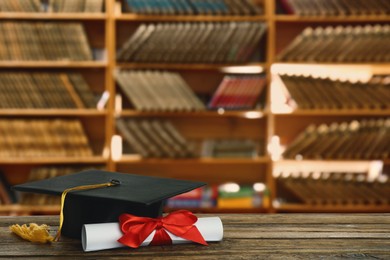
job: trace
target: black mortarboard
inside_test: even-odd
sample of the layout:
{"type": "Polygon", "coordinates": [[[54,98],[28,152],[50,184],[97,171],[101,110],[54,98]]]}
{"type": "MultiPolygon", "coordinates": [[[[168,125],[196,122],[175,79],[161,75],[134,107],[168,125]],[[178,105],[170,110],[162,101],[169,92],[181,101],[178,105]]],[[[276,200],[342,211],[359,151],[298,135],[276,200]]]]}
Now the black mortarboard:
{"type": "Polygon", "coordinates": [[[67,189],[85,185],[93,185],[108,182],[119,182],[119,185],[107,187],[69,192],[66,196],[63,210],[64,218],[62,229],[62,234],[69,237],[77,238],[81,238],[81,230],[83,224],[114,222],[118,222],[118,217],[123,213],[127,213],[139,216],[155,218],[161,216],[165,200],[172,197],[199,187],[205,185],[205,183],[165,178],[144,176],[132,174],[128,174],[96,170],[88,170],[73,174],[17,185],[13,187],[15,190],[27,192],[31,192],[60,195],[67,189]]]}

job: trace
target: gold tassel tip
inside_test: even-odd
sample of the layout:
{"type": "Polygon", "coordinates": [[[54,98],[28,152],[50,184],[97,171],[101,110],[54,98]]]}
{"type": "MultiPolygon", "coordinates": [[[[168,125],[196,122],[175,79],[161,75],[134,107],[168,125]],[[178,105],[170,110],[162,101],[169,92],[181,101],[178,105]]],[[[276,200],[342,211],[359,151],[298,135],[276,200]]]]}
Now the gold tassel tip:
{"type": "Polygon", "coordinates": [[[42,225],[38,225],[34,223],[30,223],[29,226],[25,224],[21,225],[17,224],[10,226],[10,230],[17,235],[28,241],[42,243],[48,243],[53,241],[55,239],[49,234],[48,230],[49,228],[48,226],[44,224],[42,225]]]}

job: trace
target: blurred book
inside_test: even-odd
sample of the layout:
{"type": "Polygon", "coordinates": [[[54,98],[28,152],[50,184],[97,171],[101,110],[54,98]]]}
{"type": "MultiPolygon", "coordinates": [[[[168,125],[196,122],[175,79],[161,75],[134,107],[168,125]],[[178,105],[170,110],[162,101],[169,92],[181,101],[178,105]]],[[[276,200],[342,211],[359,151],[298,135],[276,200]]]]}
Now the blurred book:
{"type": "Polygon", "coordinates": [[[76,119],[0,119],[0,131],[2,134],[0,137],[0,156],[3,158],[20,158],[59,157],[68,157],[93,156],[93,152],[90,146],[88,138],[80,121],[76,119]]]}
{"type": "Polygon", "coordinates": [[[259,76],[240,76],[227,75],[223,79],[217,88],[208,104],[208,109],[217,109],[221,108],[230,110],[249,109],[253,109],[256,107],[264,107],[265,98],[260,99],[260,97],[264,92],[266,84],[266,80],[263,75],[259,76]]]}
{"type": "Polygon", "coordinates": [[[141,24],[131,36],[126,40],[117,53],[117,60],[121,61],[141,63],[212,63],[217,64],[255,62],[263,60],[261,49],[259,45],[266,31],[266,24],[261,22],[222,22],[218,23],[212,22],[197,23],[183,22],[175,23],[157,23],[141,24]]]}
{"type": "Polygon", "coordinates": [[[259,156],[263,156],[264,154],[261,148],[264,144],[263,143],[264,139],[260,142],[254,140],[248,139],[208,139],[203,142],[201,157],[224,158],[255,158],[259,156]]]}
{"type": "Polygon", "coordinates": [[[390,25],[386,24],[377,24],[375,25],[341,26],[315,27],[317,28],[308,27],[292,40],[290,44],[279,53],[277,59],[284,62],[330,62],[334,63],[341,62],[359,63],[368,62],[386,62],[390,61],[390,47],[388,43],[388,39],[390,34],[390,25]]]}
{"type": "Polygon", "coordinates": [[[216,206],[216,202],[218,195],[218,189],[216,185],[206,185],[208,186],[201,187],[186,193],[181,194],[177,196],[171,198],[167,200],[166,206],[170,208],[213,208],[216,206]]]}
{"type": "Polygon", "coordinates": [[[250,184],[224,183],[217,185],[208,185],[186,193],[174,197],[167,200],[167,207],[172,208],[206,209],[228,209],[232,210],[237,209],[251,209],[265,207],[268,199],[268,192],[265,185],[261,183],[249,185],[250,184]],[[262,187],[260,189],[256,188],[260,186],[262,187]]]}
{"type": "Polygon", "coordinates": [[[189,158],[197,156],[194,145],[181,134],[170,121],[166,120],[152,119],[140,119],[142,120],[118,118],[116,122],[116,127],[131,150],[130,153],[136,153],[145,158],[189,158]]]}
{"type": "Polygon", "coordinates": [[[222,209],[243,209],[258,208],[264,206],[263,202],[263,198],[267,196],[266,188],[264,184],[261,186],[264,187],[260,190],[256,190],[254,185],[248,185],[242,184],[242,185],[235,183],[227,183],[219,185],[219,188],[217,204],[217,208],[222,209]]]}
{"type": "Polygon", "coordinates": [[[303,16],[353,16],[382,15],[386,15],[390,14],[390,4],[388,0],[363,0],[359,1],[337,0],[318,0],[314,1],[308,0],[277,0],[277,9],[280,13],[303,16]]]}
{"type": "Polygon", "coordinates": [[[255,4],[255,2],[251,0],[167,0],[163,1],[155,0],[125,0],[122,8],[124,12],[129,12],[146,15],[255,15],[262,14],[264,11],[262,5],[255,4]]]}
{"type": "Polygon", "coordinates": [[[129,70],[120,70],[115,73],[116,80],[123,94],[131,103],[136,110],[143,111],[167,111],[171,112],[194,111],[205,110],[205,106],[196,95],[190,87],[184,80],[179,73],[162,71],[151,71],[129,70]]]}
{"type": "Polygon", "coordinates": [[[35,72],[3,72],[0,72],[0,109],[44,109],[53,108],[64,109],[87,108],[96,108],[97,98],[90,88],[81,74],[75,73],[57,73],[35,72]]]}
{"type": "Polygon", "coordinates": [[[280,75],[286,90],[287,95],[286,99],[295,103],[291,106],[301,109],[386,109],[390,109],[390,81],[388,76],[378,76],[374,77],[368,82],[353,82],[334,80],[327,78],[316,78],[308,76],[300,76],[280,75]]]}
{"type": "Polygon", "coordinates": [[[93,13],[102,12],[103,8],[103,0],[0,0],[0,12],[56,12],[77,13],[82,12],[93,13]]]}
{"type": "Polygon", "coordinates": [[[92,51],[83,24],[78,22],[61,22],[9,21],[0,21],[0,29],[2,32],[2,37],[0,37],[0,60],[33,61],[86,61],[93,60],[92,51]]]}
{"type": "Polygon", "coordinates": [[[375,119],[355,120],[348,122],[344,122],[318,125],[311,124],[293,140],[287,147],[283,154],[283,158],[300,159],[386,159],[390,158],[390,146],[388,141],[390,137],[390,118],[384,118],[382,119],[375,119]]]}
{"type": "Polygon", "coordinates": [[[324,171],[319,170],[315,172],[282,172],[276,180],[278,188],[278,200],[287,203],[299,203],[315,205],[390,205],[390,184],[388,176],[383,174],[373,179],[369,179],[367,173],[361,172],[336,172],[328,170],[324,171]]]}

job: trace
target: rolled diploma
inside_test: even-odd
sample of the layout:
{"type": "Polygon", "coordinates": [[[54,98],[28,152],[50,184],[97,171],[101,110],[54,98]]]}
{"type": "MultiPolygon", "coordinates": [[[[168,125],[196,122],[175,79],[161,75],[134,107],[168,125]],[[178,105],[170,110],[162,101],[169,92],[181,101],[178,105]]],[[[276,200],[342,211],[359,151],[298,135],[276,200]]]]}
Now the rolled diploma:
{"type": "MultiPolygon", "coordinates": [[[[101,223],[99,224],[85,224],[82,229],[82,247],[85,252],[102,250],[122,247],[126,246],[117,241],[123,234],[118,223],[101,223]]],[[[221,241],[223,237],[223,226],[219,217],[206,217],[204,218],[198,218],[198,220],[195,224],[205,241],[211,242],[216,241],[221,241]]],[[[172,240],[172,244],[191,243],[191,241],[178,237],[167,231],[168,234],[172,240]]],[[[145,246],[149,245],[153,238],[156,231],[153,231],[140,246],[145,246]]]]}

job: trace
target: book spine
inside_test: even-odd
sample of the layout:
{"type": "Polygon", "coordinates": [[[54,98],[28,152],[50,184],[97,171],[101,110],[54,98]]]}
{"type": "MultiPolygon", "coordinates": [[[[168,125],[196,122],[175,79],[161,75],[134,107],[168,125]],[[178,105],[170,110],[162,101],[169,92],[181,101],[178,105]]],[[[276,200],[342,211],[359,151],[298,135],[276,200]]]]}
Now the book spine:
{"type": "Polygon", "coordinates": [[[129,130],[124,120],[122,119],[117,119],[116,122],[116,126],[120,133],[123,137],[129,144],[134,150],[134,151],[138,153],[143,157],[149,157],[150,153],[146,150],[143,144],[139,142],[137,138],[134,137],[134,136],[129,130]]]}
{"type": "Polygon", "coordinates": [[[64,3],[63,4],[61,9],[60,12],[69,13],[75,13],[82,12],[84,9],[85,4],[85,0],[66,0],[62,2],[64,3]]]}
{"type": "Polygon", "coordinates": [[[146,28],[151,28],[150,33],[147,34],[147,41],[141,45],[136,42],[144,42],[141,36],[145,34],[136,32],[123,46],[118,55],[118,60],[130,60],[136,62],[143,62],[159,63],[163,62],[178,63],[186,62],[197,63],[213,63],[220,62],[225,63],[240,62],[247,62],[251,57],[259,41],[263,35],[265,26],[264,23],[260,25],[263,30],[258,30],[260,24],[244,22],[233,22],[231,23],[207,23],[207,25],[194,23],[172,24],[159,23],[155,25],[147,25],[146,28]]]}
{"type": "Polygon", "coordinates": [[[31,158],[45,156],[67,156],[71,157],[76,156],[90,156],[92,152],[89,147],[88,141],[86,136],[79,121],[75,120],[44,120],[6,119],[0,124],[1,130],[4,134],[3,137],[5,141],[4,152],[5,156],[9,158],[15,158],[22,157],[31,158]]]}
{"type": "Polygon", "coordinates": [[[103,0],[85,0],[84,12],[89,13],[101,13],[103,9],[103,0]]]}
{"type": "Polygon", "coordinates": [[[186,157],[195,157],[196,155],[195,151],[195,147],[185,139],[181,133],[173,126],[173,124],[167,121],[163,122],[161,122],[163,127],[170,136],[182,147],[183,151],[185,151],[186,157]]]}
{"type": "Polygon", "coordinates": [[[117,60],[122,61],[126,61],[133,60],[136,54],[144,44],[147,40],[148,41],[152,34],[155,29],[155,25],[153,24],[147,25],[145,24],[141,24],[137,29],[135,33],[129,37],[129,38],[123,45],[120,49],[117,54],[117,60]]]}
{"type": "Polygon", "coordinates": [[[27,91],[26,95],[29,99],[29,103],[25,103],[28,107],[29,108],[41,108],[43,103],[43,99],[42,98],[39,94],[39,92],[36,87],[32,84],[32,80],[28,73],[21,73],[16,76],[20,79],[20,86],[24,86],[26,93],[27,91]]]}
{"type": "Polygon", "coordinates": [[[161,153],[162,157],[169,158],[175,158],[175,153],[171,148],[164,140],[161,135],[157,130],[158,129],[154,128],[148,120],[144,120],[140,122],[139,126],[141,130],[145,133],[150,142],[154,144],[161,153]]]}
{"type": "Polygon", "coordinates": [[[96,108],[97,104],[97,102],[95,96],[82,75],[77,73],[69,73],[65,76],[69,82],[69,79],[71,84],[71,85],[74,89],[79,97],[82,101],[83,106],[87,107],[88,108],[96,108]]]}
{"type": "Polygon", "coordinates": [[[186,157],[186,153],[182,148],[179,143],[178,144],[175,140],[163,126],[162,123],[156,120],[151,120],[150,124],[154,131],[165,144],[169,148],[170,152],[169,154],[176,158],[179,158],[186,157]]]}
{"type": "Polygon", "coordinates": [[[0,60],[9,60],[11,59],[7,45],[8,42],[6,32],[7,30],[5,24],[6,23],[0,22],[0,35],[1,33],[2,37],[0,37],[0,60]]]}
{"type": "Polygon", "coordinates": [[[85,108],[83,103],[79,96],[73,87],[67,75],[66,74],[63,74],[59,75],[51,75],[51,80],[53,85],[58,86],[57,95],[61,96],[62,104],[64,107],[69,108],[85,108]]]}
{"type": "Polygon", "coordinates": [[[175,73],[169,75],[172,83],[172,87],[174,85],[177,90],[178,94],[185,102],[187,104],[188,110],[204,110],[205,108],[204,104],[199,100],[186,82],[179,74],[175,73]]]}
{"type": "Polygon", "coordinates": [[[227,86],[231,80],[231,78],[227,76],[225,76],[222,80],[222,81],[217,88],[208,104],[208,108],[211,109],[217,108],[217,106],[222,95],[227,87],[227,86]]]}
{"type": "MultiPolygon", "coordinates": [[[[148,135],[148,133],[144,131],[141,125],[141,122],[134,121],[132,120],[128,120],[127,122],[127,126],[129,130],[132,134],[136,140],[138,142],[139,142],[142,147],[147,151],[147,155],[143,157],[159,157],[157,158],[163,157],[163,153],[162,152],[157,145],[153,142],[148,135]]],[[[137,150],[139,149],[137,146],[137,150]]],[[[143,154],[142,152],[141,155],[143,154]]]]}

